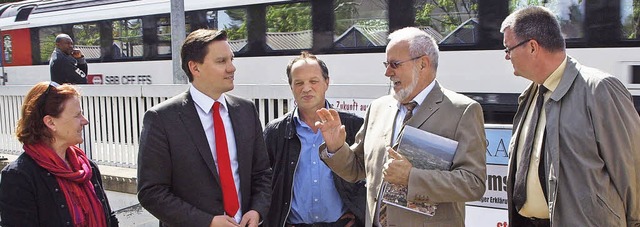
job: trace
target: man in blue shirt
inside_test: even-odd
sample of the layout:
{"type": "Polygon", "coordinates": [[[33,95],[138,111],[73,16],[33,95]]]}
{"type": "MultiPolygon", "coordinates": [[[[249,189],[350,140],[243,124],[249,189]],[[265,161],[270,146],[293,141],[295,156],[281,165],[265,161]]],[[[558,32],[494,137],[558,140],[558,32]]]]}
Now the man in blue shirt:
{"type": "MultiPolygon", "coordinates": [[[[274,172],[272,184],[273,192],[270,212],[267,219],[268,226],[307,226],[311,225],[330,226],[363,226],[365,218],[366,197],[366,190],[362,181],[354,184],[345,181],[333,173],[319,158],[318,148],[324,141],[321,133],[315,125],[319,119],[315,111],[321,108],[330,108],[324,96],[329,84],[328,70],[324,62],[308,52],[303,52],[300,56],[292,60],[287,67],[288,80],[297,105],[293,110],[282,117],[271,122],[265,127],[264,136],[272,167],[274,172]]],[[[343,121],[347,132],[347,142],[352,144],[356,133],[363,123],[363,119],[354,115],[346,113],[340,113],[341,120],[343,121]]]]}

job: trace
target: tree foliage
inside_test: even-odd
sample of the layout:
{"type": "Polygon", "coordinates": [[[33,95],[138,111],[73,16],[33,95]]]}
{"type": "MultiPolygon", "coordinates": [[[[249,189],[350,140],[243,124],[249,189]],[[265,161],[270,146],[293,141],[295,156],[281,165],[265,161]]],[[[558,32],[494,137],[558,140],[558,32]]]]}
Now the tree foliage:
{"type": "Polygon", "coordinates": [[[307,30],[311,30],[311,9],[309,3],[295,3],[293,4],[288,4],[269,6],[267,8],[267,13],[266,17],[267,25],[267,32],[291,32],[307,30]]]}
{"type": "Polygon", "coordinates": [[[478,9],[478,0],[427,0],[425,1],[416,1],[417,6],[415,22],[417,26],[430,26],[445,36],[451,32],[466,20],[477,17],[478,9]]]}
{"type": "Polygon", "coordinates": [[[640,0],[633,0],[632,6],[631,4],[632,9],[627,9],[628,12],[632,12],[625,18],[624,17],[622,28],[623,37],[627,39],[640,39],[640,0]]]}
{"type": "Polygon", "coordinates": [[[555,13],[561,27],[562,32],[566,39],[585,37],[583,28],[584,20],[584,15],[582,7],[585,0],[570,0],[559,1],[537,0],[510,0],[509,8],[511,12],[523,7],[530,6],[545,6],[555,13]]]}

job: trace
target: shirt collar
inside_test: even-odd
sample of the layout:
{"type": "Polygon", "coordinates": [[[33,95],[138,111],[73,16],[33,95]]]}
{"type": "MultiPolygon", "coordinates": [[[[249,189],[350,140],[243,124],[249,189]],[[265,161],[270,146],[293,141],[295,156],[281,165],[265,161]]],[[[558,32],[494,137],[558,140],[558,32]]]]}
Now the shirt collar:
{"type": "Polygon", "coordinates": [[[226,110],[227,108],[228,110],[224,92],[221,94],[219,98],[215,100],[206,95],[200,91],[191,84],[189,90],[192,97],[192,98],[198,107],[206,113],[209,114],[210,111],[215,101],[219,102],[223,105],[226,110]]]}
{"type": "Polygon", "coordinates": [[[544,86],[552,92],[557,88],[559,84],[566,67],[567,59],[566,57],[561,64],[558,67],[543,83],[544,86]]]}
{"type": "MultiPolygon", "coordinates": [[[[299,109],[300,108],[296,107],[293,112],[293,118],[296,124],[297,125],[301,125],[301,122],[299,113],[299,109]]],[[[328,109],[331,107],[327,104],[329,103],[325,101],[325,108],[328,109]]]]}

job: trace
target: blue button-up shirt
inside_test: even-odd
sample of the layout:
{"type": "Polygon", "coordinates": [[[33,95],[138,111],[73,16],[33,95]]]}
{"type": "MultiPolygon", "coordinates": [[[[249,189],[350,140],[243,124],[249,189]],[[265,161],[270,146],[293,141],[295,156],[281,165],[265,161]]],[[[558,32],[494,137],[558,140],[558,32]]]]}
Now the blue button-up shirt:
{"type": "Polygon", "coordinates": [[[299,119],[298,111],[296,110],[294,114],[294,119],[298,136],[301,142],[301,150],[297,166],[295,172],[290,214],[288,219],[288,223],[295,224],[325,222],[336,222],[342,215],[346,209],[335,187],[332,172],[329,167],[322,162],[319,157],[318,147],[323,143],[323,139],[320,129],[315,134],[307,124],[299,119]]]}

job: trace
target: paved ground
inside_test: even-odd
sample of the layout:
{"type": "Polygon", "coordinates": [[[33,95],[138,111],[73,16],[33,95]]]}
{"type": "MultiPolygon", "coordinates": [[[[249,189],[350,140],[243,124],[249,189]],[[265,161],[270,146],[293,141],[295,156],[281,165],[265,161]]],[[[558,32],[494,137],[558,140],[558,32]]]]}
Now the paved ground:
{"type": "Polygon", "coordinates": [[[141,207],[139,203],[135,194],[123,193],[111,191],[107,191],[107,195],[112,209],[116,214],[119,221],[119,226],[125,227],[134,226],[151,227],[155,227],[159,224],[158,220],[141,207]]]}

